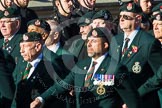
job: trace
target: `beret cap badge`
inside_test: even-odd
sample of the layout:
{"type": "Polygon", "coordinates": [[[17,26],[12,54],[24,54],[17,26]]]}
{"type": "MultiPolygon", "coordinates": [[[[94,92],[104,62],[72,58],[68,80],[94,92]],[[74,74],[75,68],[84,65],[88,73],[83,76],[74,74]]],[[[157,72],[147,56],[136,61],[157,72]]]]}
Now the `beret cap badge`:
{"type": "Polygon", "coordinates": [[[24,34],[23,36],[23,40],[26,41],[29,39],[27,35],[24,34]]]}
{"type": "Polygon", "coordinates": [[[160,6],[160,12],[162,12],[162,6],[160,6]]]}
{"type": "Polygon", "coordinates": [[[96,30],[93,30],[92,33],[93,36],[97,36],[98,34],[96,30]]]}
{"type": "Polygon", "coordinates": [[[132,8],[132,3],[128,3],[127,8],[128,10],[132,10],[133,6],[132,8]]]}
{"type": "Polygon", "coordinates": [[[108,19],[108,14],[106,13],[105,12],[104,19],[108,19]]]}
{"type": "Polygon", "coordinates": [[[161,18],[160,14],[159,16],[158,14],[156,17],[156,20],[160,20],[161,18]]]}
{"type": "Polygon", "coordinates": [[[40,26],[40,24],[41,24],[39,20],[36,20],[35,23],[36,26],[40,26]]]}
{"type": "Polygon", "coordinates": [[[87,17],[85,20],[85,24],[86,22],[87,24],[91,22],[90,21],[87,17]]]}
{"type": "Polygon", "coordinates": [[[8,16],[9,14],[8,10],[7,12],[6,10],[4,13],[4,16],[8,16]]]}

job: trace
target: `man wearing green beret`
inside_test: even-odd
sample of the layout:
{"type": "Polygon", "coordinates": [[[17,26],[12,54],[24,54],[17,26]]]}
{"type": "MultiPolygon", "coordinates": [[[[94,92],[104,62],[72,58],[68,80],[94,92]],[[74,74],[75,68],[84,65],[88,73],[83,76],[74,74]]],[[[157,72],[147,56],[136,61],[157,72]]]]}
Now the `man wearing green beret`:
{"type": "Polygon", "coordinates": [[[51,30],[50,25],[43,19],[32,19],[34,20],[30,20],[27,24],[27,31],[29,32],[33,32],[33,31],[37,32],[41,34],[44,42],[45,42],[45,41],[49,35],[51,30]]]}
{"type": "MultiPolygon", "coordinates": [[[[62,61],[55,55],[51,52],[49,57],[44,56],[42,51],[43,49],[43,42],[41,34],[36,32],[28,32],[30,33],[25,33],[23,36],[23,38],[20,43],[20,50],[21,56],[19,60],[13,73],[14,80],[15,86],[16,84],[16,89],[13,101],[12,106],[11,108],[29,108],[32,101],[34,99],[41,94],[51,86],[54,84],[55,78],[59,78],[57,79],[63,78],[64,74],[65,74],[66,70],[65,71],[60,63],[62,61]]],[[[59,107],[64,108],[65,108],[65,102],[64,102],[60,99],[56,97],[53,97],[52,100],[50,98],[49,101],[44,104],[44,108],[52,108],[57,105],[59,104],[59,107]]],[[[63,96],[65,95],[63,94],[62,94],[63,96]]]]}
{"type": "Polygon", "coordinates": [[[79,37],[78,35],[79,39],[74,40],[71,46],[70,46],[68,51],[73,54],[79,59],[77,60],[81,60],[84,59],[88,57],[86,45],[86,39],[87,41],[89,31],[92,29],[91,22],[92,22],[92,18],[95,13],[94,11],[90,12],[89,12],[84,15],[81,17],[80,18],[78,21],[78,25],[80,28],[80,33],[79,37]]]}
{"type": "MultiPolygon", "coordinates": [[[[123,5],[120,9],[120,17],[119,24],[124,33],[122,33],[113,37],[111,45],[112,49],[112,55],[118,53],[119,61],[120,63],[126,66],[129,72],[130,76],[136,87],[136,89],[140,88],[147,80],[155,74],[162,63],[162,56],[161,58],[162,52],[160,42],[151,35],[140,29],[141,20],[142,18],[141,14],[142,10],[139,6],[134,3],[128,3],[123,5]],[[112,44],[117,43],[116,47],[112,44]]],[[[157,93],[158,92],[152,92],[147,95],[143,97],[142,98],[142,103],[144,108],[159,108],[159,99],[157,93]]]]}
{"type": "Polygon", "coordinates": [[[74,86],[74,90],[76,94],[76,108],[120,108],[121,106],[121,99],[122,97],[123,101],[127,103],[129,108],[140,108],[139,100],[140,101],[137,91],[132,90],[135,88],[129,82],[129,77],[127,77],[123,74],[119,72],[126,72],[125,68],[121,66],[118,67],[117,64],[113,72],[111,69],[111,67],[112,68],[110,64],[111,58],[108,52],[109,46],[109,38],[110,38],[107,34],[107,30],[104,28],[95,28],[90,31],[87,44],[87,49],[88,55],[89,57],[84,60],[78,62],[69,75],[63,80],[58,80],[58,84],[55,84],[37,98],[32,102],[30,108],[39,108],[42,103],[41,103],[39,98],[41,98],[46,102],[50,96],[54,96],[65,91],[70,90],[69,86],[74,86]],[[120,84],[116,82],[121,81],[120,84]],[[122,81],[120,80],[121,78],[122,76],[122,81]],[[110,69],[108,72],[109,67],[110,69]],[[124,94],[126,93],[127,95],[124,94]]]}
{"type": "MultiPolygon", "coordinates": [[[[162,91],[161,87],[162,81],[161,82],[162,76],[162,65],[156,73],[156,74],[144,84],[142,84],[144,85],[140,87],[139,90],[140,95],[143,96],[148,95],[146,94],[155,90],[159,90],[158,93],[160,100],[161,108],[162,106],[162,91]]],[[[153,31],[156,39],[157,38],[161,43],[161,48],[162,46],[162,12],[159,13],[155,15],[154,14],[153,23],[153,31]]]]}
{"type": "Polygon", "coordinates": [[[92,24],[91,24],[93,28],[100,27],[105,27],[110,31],[111,35],[116,35],[117,33],[117,25],[111,21],[113,21],[113,19],[112,15],[108,10],[104,9],[101,9],[103,10],[100,10],[94,14],[93,18],[92,19],[92,24]]]}
{"type": "MultiPolygon", "coordinates": [[[[19,56],[20,56],[20,51],[19,53],[20,48],[19,46],[19,42],[21,39],[22,35],[20,34],[18,34],[19,29],[21,24],[21,18],[19,16],[19,11],[16,10],[11,8],[9,8],[1,12],[0,13],[0,30],[2,34],[3,38],[0,39],[0,46],[3,50],[3,52],[7,52],[7,54],[9,55],[5,56],[5,58],[7,62],[6,67],[5,67],[9,74],[10,73],[12,76],[12,72],[13,72],[19,56]]],[[[8,105],[10,104],[8,101],[8,105]]],[[[7,89],[6,92],[8,91],[7,89]]],[[[3,87],[2,85],[1,87],[3,87]]],[[[11,85],[12,87],[12,84],[11,85]]]]}

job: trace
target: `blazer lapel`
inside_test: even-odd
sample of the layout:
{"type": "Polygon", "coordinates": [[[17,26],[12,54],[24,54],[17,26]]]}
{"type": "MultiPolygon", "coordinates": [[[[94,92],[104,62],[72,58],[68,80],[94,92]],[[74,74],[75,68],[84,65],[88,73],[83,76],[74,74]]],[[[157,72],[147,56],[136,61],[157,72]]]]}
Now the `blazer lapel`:
{"type": "Polygon", "coordinates": [[[140,35],[141,37],[140,33],[142,32],[139,31],[133,40],[127,51],[126,51],[124,55],[121,59],[121,62],[125,64],[126,64],[131,60],[134,55],[138,53],[139,49],[143,46],[140,46],[140,35]],[[137,48],[137,52],[135,51],[134,50],[135,46],[137,48]]]}
{"type": "Polygon", "coordinates": [[[91,59],[90,58],[89,59],[86,59],[86,61],[84,62],[84,64],[81,66],[81,70],[82,70],[81,74],[78,75],[78,79],[77,80],[79,82],[78,84],[80,87],[84,87],[85,78],[87,73],[91,62],[91,59]],[[79,79],[79,80],[78,80],[79,79]]]}

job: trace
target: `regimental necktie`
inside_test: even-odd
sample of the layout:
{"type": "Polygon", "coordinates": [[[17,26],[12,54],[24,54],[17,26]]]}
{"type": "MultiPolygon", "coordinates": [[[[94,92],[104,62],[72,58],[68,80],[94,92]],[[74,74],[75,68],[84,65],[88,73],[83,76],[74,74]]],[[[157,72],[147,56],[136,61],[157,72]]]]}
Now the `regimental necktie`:
{"type": "Polygon", "coordinates": [[[92,77],[95,69],[95,65],[98,63],[93,61],[92,66],[87,73],[84,85],[86,87],[88,87],[90,83],[92,77]]]}
{"type": "Polygon", "coordinates": [[[125,44],[123,48],[122,55],[123,56],[127,50],[128,48],[128,42],[131,40],[128,38],[125,39],[125,44]]]}
{"type": "Polygon", "coordinates": [[[5,39],[3,45],[3,49],[6,49],[8,45],[9,41],[8,39],[5,39]]]}
{"type": "Polygon", "coordinates": [[[27,79],[29,73],[32,66],[30,63],[27,63],[27,65],[23,74],[22,80],[23,79],[27,79]]]}

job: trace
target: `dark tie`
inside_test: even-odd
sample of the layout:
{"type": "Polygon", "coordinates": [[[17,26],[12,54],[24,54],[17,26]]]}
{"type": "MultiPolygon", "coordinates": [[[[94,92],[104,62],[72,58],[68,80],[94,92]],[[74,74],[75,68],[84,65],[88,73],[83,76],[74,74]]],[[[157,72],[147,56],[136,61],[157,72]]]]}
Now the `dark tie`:
{"type": "Polygon", "coordinates": [[[23,79],[27,79],[29,73],[32,66],[30,63],[27,63],[27,65],[23,74],[22,80],[23,79]]]}
{"type": "Polygon", "coordinates": [[[6,49],[9,42],[9,40],[7,39],[5,39],[3,45],[3,49],[6,49]]]}
{"type": "Polygon", "coordinates": [[[93,61],[92,66],[87,73],[84,85],[86,87],[88,87],[90,83],[91,79],[95,69],[95,65],[98,63],[93,61]]]}
{"type": "Polygon", "coordinates": [[[128,38],[125,39],[125,43],[122,53],[122,55],[124,55],[128,48],[128,42],[131,40],[128,38]]]}

